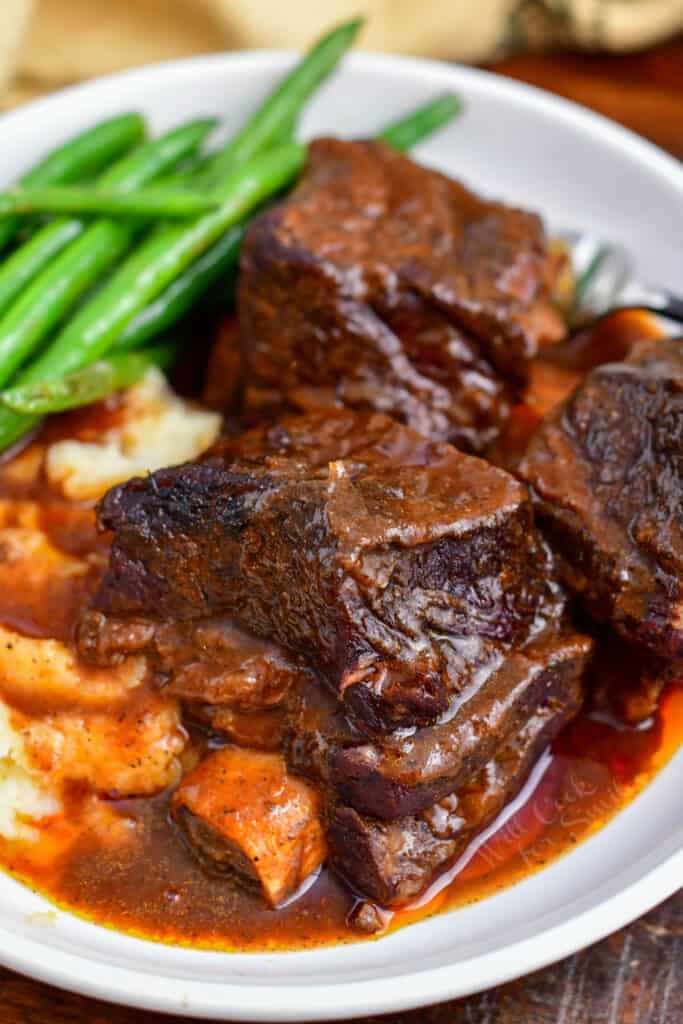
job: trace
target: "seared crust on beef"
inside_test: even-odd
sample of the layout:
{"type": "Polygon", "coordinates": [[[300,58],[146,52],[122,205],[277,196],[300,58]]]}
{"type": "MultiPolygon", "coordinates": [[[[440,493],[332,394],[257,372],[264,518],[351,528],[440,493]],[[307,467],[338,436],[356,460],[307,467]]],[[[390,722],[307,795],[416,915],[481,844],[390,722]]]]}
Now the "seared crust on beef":
{"type": "Polygon", "coordinates": [[[519,646],[562,610],[563,598],[552,580],[550,555],[534,530],[532,506],[526,489],[508,474],[442,443],[432,443],[380,416],[340,411],[330,416],[294,418],[265,433],[220,446],[201,463],[161,471],[111,490],[100,506],[100,524],[114,533],[110,567],[95,603],[96,610],[115,616],[159,615],[179,619],[227,613],[248,630],[303,655],[370,733],[435,721],[467,687],[495,669],[505,653],[519,646]]]}
{"type": "Polygon", "coordinates": [[[662,339],[638,344],[625,362],[605,365],[593,370],[567,401],[551,412],[533,439],[519,470],[533,488],[540,523],[559,553],[565,582],[580,596],[590,614],[599,621],[609,623],[623,636],[666,658],[683,657],[683,387],[683,340],[662,339]]]}
{"type": "Polygon", "coordinates": [[[424,434],[479,452],[494,440],[540,340],[561,336],[563,328],[548,299],[554,266],[538,216],[479,198],[457,182],[421,166],[381,143],[316,139],[309,147],[308,163],[299,187],[286,200],[255,218],[243,246],[238,301],[246,387],[245,414],[248,422],[281,414],[284,408],[308,412],[340,405],[386,412],[424,434]]]}

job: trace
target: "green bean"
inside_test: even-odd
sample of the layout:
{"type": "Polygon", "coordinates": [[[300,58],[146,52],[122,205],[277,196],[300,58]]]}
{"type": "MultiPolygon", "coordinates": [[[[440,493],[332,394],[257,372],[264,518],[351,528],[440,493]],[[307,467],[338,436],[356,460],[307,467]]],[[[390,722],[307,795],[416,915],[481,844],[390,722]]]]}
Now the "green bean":
{"type": "Polygon", "coordinates": [[[456,95],[445,94],[419,108],[390,124],[376,137],[401,151],[407,150],[438,130],[462,111],[462,103],[456,95]]]}
{"type": "Polygon", "coordinates": [[[207,181],[219,179],[232,169],[276,143],[282,141],[283,133],[292,131],[296,119],[305,103],[320,84],[333,70],[343,55],[352,44],[363,24],[363,18],[357,18],[341,24],[326,34],[312,47],[304,58],[289,72],[261,106],[248,120],[240,132],[213,158],[205,172],[207,181]]]}
{"type": "MultiPolygon", "coordinates": [[[[0,316],[7,310],[11,303],[20,293],[45,267],[49,265],[62,250],[79,236],[85,227],[81,220],[58,218],[45,225],[0,264],[0,316]]],[[[0,222],[0,233],[3,226],[0,222]]]]}
{"type": "Polygon", "coordinates": [[[271,146],[282,145],[296,140],[298,130],[299,114],[298,110],[291,113],[289,117],[283,122],[279,130],[272,140],[271,146]]]}
{"type": "Polygon", "coordinates": [[[170,175],[164,176],[164,186],[167,185],[172,188],[190,186],[196,185],[200,177],[213,158],[214,154],[205,152],[198,152],[188,159],[183,161],[181,165],[170,175]]]}
{"type": "MultiPolygon", "coordinates": [[[[37,359],[20,372],[14,384],[21,386],[39,383],[70,373],[105,355],[118,339],[129,322],[231,227],[246,217],[249,212],[290,183],[301,167],[305,158],[305,148],[294,142],[259,156],[227,176],[220,191],[224,200],[222,207],[187,225],[160,225],[129,257],[94,296],[85,304],[37,359]]],[[[18,414],[7,408],[0,410],[0,450],[5,449],[39,422],[39,418],[18,414]]]]}
{"type": "Polygon", "coordinates": [[[289,184],[302,166],[306,148],[294,142],[260,155],[228,176],[218,193],[224,201],[217,210],[187,225],[161,224],[147,238],[113,274],[98,293],[78,311],[49,347],[24,373],[31,382],[47,379],[53,374],[69,372],[102,355],[116,342],[126,325],[153,299],[226,232],[266,199],[289,184]]]}
{"type": "Polygon", "coordinates": [[[18,413],[0,403],[0,451],[6,450],[40,424],[41,417],[37,416],[18,413]]]}
{"type": "MultiPolygon", "coordinates": [[[[22,185],[31,186],[70,182],[85,178],[104,167],[112,160],[141,141],[144,136],[144,120],[140,115],[130,113],[113,117],[88,129],[52,151],[19,179],[22,185]]],[[[0,250],[14,237],[22,222],[21,218],[15,217],[0,224],[0,250]]]]}
{"type": "MultiPolygon", "coordinates": [[[[62,318],[80,296],[100,279],[101,275],[119,259],[130,245],[139,230],[136,224],[108,219],[100,219],[91,224],[26,288],[0,321],[0,386],[5,384],[46,335],[62,318]]],[[[144,146],[107,174],[108,182],[127,188],[135,188],[169,169],[197,147],[214,124],[203,120],[189,123],[144,146]]],[[[53,224],[44,230],[56,230],[53,224]]]]}
{"type": "Polygon", "coordinates": [[[200,215],[220,205],[220,201],[210,194],[164,186],[139,190],[134,193],[124,192],[112,188],[60,185],[11,190],[0,197],[0,218],[17,213],[64,213],[87,214],[97,213],[112,217],[136,217],[156,219],[180,219],[200,215]]]}
{"type": "Polygon", "coordinates": [[[180,320],[210,288],[237,264],[240,246],[246,230],[246,224],[242,223],[230,229],[195,262],[191,265],[133,319],[123,331],[115,348],[130,349],[135,348],[157,335],[180,320]]]}
{"type": "MultiPolygon", "coordinates": [[[[37,275],[52,263],[57,254],[78,237],[88,227],[84,221],[71,218],[57,218],[47,224],[22,246],[9,256],[0,266],[0,316],[4,314],[10,304],[37,275]]],[[[183,135],[179,138],[172,132],[158,140],[149,142],[121,159],[108,169],[100,178],[97,184],[129,191],[137,189],[148,181],[176,163],[177,147],[186,145],[192,153],[215,124],[212,120],[193,122],[177,131],[184,132],[189,129],[189,139],[183,135]],[[195,133],[202,136],[194,145],[195,133]],[[207,126],[203,132],[201,125],[207,126]]],[[[2,376],[0,359],[0,386],[7,378],[2,376]]]]}
{"type": "Polygon", "coordinates": [[[135,352],[114,353],[105,359],[99,360],[82,369],[53,381],[23,387],[19,386],[0,392],[0,401],[14,412],[40,416],[63,411],[90,404],[133,384],[152,366],[168,369],[178,356],[180,349],[178,342],[167,342],[135,352]]]}

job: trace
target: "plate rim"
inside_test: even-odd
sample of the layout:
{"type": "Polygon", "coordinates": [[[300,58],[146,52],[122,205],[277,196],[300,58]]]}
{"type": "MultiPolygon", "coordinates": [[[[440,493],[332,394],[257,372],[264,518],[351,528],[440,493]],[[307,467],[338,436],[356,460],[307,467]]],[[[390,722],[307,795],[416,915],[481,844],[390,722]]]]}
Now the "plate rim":
{"type": "MultiPolygon", "coordinates": [[[[567,120],[593,127],[594,131],[605,132],[602,138],[640,153],[643,159],[665,175],[673,186],[683,192],[683,163],[654,143],[625,126],[579,103],[529,83],[477,67],[409,55],[354,51],[345,56],[344,66],[350,68],[403,66],[407,69],[440,77],[451,74],[457,78],[488,83],[488,88],[500,93],[513,94],[527,105],[547,110],[561,112],[567,120]]],[[[266,67],[271,70],[284,69],[301,56],[299,52],[289,49],[261,49],[219,52],[147,63],[81,81],[29,101],[0,115],[0,125],[4,126],[58,106],[66,100],[77,100],[81,95],[118,82],[141,80],[163,73],[180,73],[200,65],[208,67],[231,63],[266,67]]]]}
{"type": "MultiPolygon", "coordinates": [[[[174,979],[151,972],[143,972],[51,948],[46,960],[44,943],[12,934],[1,926],[0,961],[4,966],[61,989],[122,1006],[215,1021],[282,1022],[325,1021],[410,1010],[476,994],[555,963],[619,930],[679,890],[683,873],[683,845],[674,837],[679,846],[650,868],[654,853],[625,868],[620,874],[636,875],[626,886],[614,881],[601,887],[615,890],[565,922],[485,953],[467,957],[457,963],[380,978],[358,981],[342,981],[336,984],[241,985],[205,980],[174,979]],[[97,969],[90,978],[82,972],[85,965],[97,969]],[[475,981],[467,973],[475,965],[478,971],[475,981]],[[590,920],[592,926],[587,940],[583,928],[590,920]],[[38,967],[30,954],[39,953],[38,967]]],[[[202,956],[213,958],[229,955],[218,951],[199,951],[202,956]]],[[[634,807],[642,793],[627,806],[634,807]]],[[[266,954],[287,957],[293,953],[266,954]]]]}
{"type": "MultiPolygon", "coordinates": [[[[658,861],[655,853],[623,867],[630,880],[562,923],[487,952],[451,964],[378,979],[321,984],[263,986],[226,984],[210,981],[173,979],[116,965],[50,947],[39,941],[13,934],[0,923],[0,962],[6,967],[52,985],[104,1001],[154,1011],[225,1020],[274,1021],[325,1020],[410,1009],[480,992],[551,964],[623,927],[677,891],[683,877],[683,842],[674,835],[677,846],[658,861]]],[[[625,127],[575,102],[491,71],[417,57],[362,52],[349,55],[345,63],[351,69],[419,72],[425,78],[450,76],[462,86],[469,81],[483,82],[490,95],[510,96],[525,108],[562,117],[588,137],[596,135],[667,180],[683,197],[683,163],[625,127]]],[[[140,65],[73,85],[2,114],[0,125],[9,126],[47,115],[67,102],[77,105],[80,98],[125,80],[128,86],[162,75],[175,75],[226,64],[240,64],[255,71],[283,69],[298,56],[293,50],[272,49],[210,54],[140,65]]],[[[225,955],[206,951],[209,957],[225,955]]]]}

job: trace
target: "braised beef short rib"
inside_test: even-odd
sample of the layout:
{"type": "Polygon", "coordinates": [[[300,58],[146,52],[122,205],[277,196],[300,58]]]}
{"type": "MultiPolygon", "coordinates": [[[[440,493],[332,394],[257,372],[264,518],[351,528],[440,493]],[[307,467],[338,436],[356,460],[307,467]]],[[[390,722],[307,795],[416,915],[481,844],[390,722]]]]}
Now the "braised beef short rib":
{"type": "MultiPolygon", "coordinates": [[[[523,785],[538,754],[578,707],[592,641],[572,631],[549,549],[536,530],[529,492],[510,475],[443,442],[431,441],[379,413],[333,410],[267,424],[218,445],[201,461],[124,484],[110,492],[100,507],[100,524],[113,532],[111,562],[93,607],[83,615],[77,641],[85,658],[111,665],[132,650],[146,652],[160,685],[182,700],[188,717],[213,733],[213,744],[231,742],[256,768],[277,751],[279,772],[305,779],[318,795],[331,865],[362,895],[393,907],[417,897],[523,785]]],[[[259,820],[239,815],[239,830],[222,809],[247,798],[221,770],[240,756],[208,754],[173,801],[177,820],[205,863],[260,888],[273,903],[295,883],[282,883],[288,865],[276,857],[260,870],[259,820]]],[[[258,773],[248,779],[256,808],[262,797],[258,773]]]]}
{"type": "Polygon", "coordinates": [[[592,640],[580,634],[550,630],[511,655],[480,687],[473,687],[440,723],[419,729],[402,730],[371,743],[347,719],[337,702],[312,681],[307,681],[291,694],[285,735],[285,750],[289,765],[295,771],[332,788],[341,800],[359,811],[384,820],[417,814],[458,789],[505,746],[516,738],[540,708],[553,708],[571,693],[570,707],[578,705],[575,698],[592,652],[592,640]]]}
{"type": "MultiPolygon", "coordinates": [[[[340,412],[290,419],[273,428],[219,446],[203,461],[131,481],[110,491],[100,507],[100,524],[114,533],[110,565],[94,606],[108,616],[159,616],[182,620],[228,613],[244,628],[305,658],[368,733],[384,733],[400,726],[428,725],[499,667],[504,658],[560,615],[564,600],[552,578],[550,554],[534,529],[532,506],[526,488],[508,474],[446,444],[427,441],[381,415],[340,412]]],[[[98,626],[80,645],[86,655],[98,648],[98,626]]]]}
{"type": "Polygon", "coordinates": [[[405,905],[420,895],[446,866],[454,862],[474,836],[492,822],[507,803],[519,793],[543,750],[580,709],[582,697],[579,672],[557,679],[514,736],[502,746],[494,757],[466,779],[446,797],[418,815],[386,821],[364,815],[336,800],[331,801],[326,810],[326,831],[331,863],[356,891],[388,907],[405,905]]]}
{"type": "Polygon", "coordinates": [[[299,186],[287,198],[255,219],[243,245],[239,283],[238,311],[244,362],[246,421],[253,422],[291,409],[306,412],[337,405],[387,412],[425,435],[480,452],[496,438],[539,343],[562,336],[564,326],[549,300],[556,266],[538,216],[479,198],[457,182],[421,166],[381,143],[316,139],[309,147],[308,163],[299,186]]]}
{"type": "Polygon", "coordinates": [[[533,488],[539,521],[559,555],[565,583],[579,595],[592,617],[611,626],[624,637],[666,659],[683,657],[683,340],[661,339],[639,343],[624,362],[605,365],[593,370],[567,400],[549,414],[532,441],[519,470],[533,488]]]}

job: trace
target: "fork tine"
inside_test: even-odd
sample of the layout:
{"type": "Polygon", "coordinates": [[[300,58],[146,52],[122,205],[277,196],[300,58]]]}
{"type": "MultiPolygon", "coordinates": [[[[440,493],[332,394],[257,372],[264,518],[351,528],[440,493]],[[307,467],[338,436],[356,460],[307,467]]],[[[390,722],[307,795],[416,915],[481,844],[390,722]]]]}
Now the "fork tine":
{"type": "Polygon", "coordinates": [[[567,233],[564,237],[570,248],[572,266],[577,279],[581,277],[594,262],[597,255],[602,247],[600,242],[591,236],[579,233],[567,233]]]}
{"type": "Polygon", "coordinates": [[[631,274],[630,262],[623,250],[616,246],[604,245],[600,250],[594,271],[586,281],[580,295],[581,306],[596,313],[600,313],[618,304],[619,297],[631,274]]]}
{"type": "MultiPolygon", "coordinates": [[[[607,249],[604,245],[597,248],[595,248],[589,261],[579,273],[575,266],[574,269],[576,278],[575,291],[575,305],[578,309],[587,305],[585,297],[593,279],[598,273],[603,262],[607,255],[607,249]]],[[[580,254],[583,259],[588,248],[586,245],[584,253],[580,254]]]]}
{"type": "Polygon", "coordinates": [[[576,308],[595,314],[599,314],[618,302],[619,296],[632,274],[632,267],[625,251],[619,246],[605,243],[590,234],[581,232],[566,232],[563,236],[569,247],[572,265],[576,281],[576,308]]]}
{"type": "Polygon", "coordinates": [[[562,231],[557,234],[564,242],[568,249],[575,281],[575,300],[573,309],[569,312],[569,324],[574,329],[581,329],[589,322],[616,308],[645,309],[678,323],[683,323],[683,299],[662,288],[655,288],[639,282],[635,277],[632,262],[626,250],[619,245],[604,243],[588,232],[562,231]]]}

